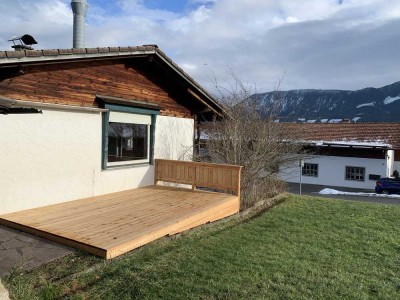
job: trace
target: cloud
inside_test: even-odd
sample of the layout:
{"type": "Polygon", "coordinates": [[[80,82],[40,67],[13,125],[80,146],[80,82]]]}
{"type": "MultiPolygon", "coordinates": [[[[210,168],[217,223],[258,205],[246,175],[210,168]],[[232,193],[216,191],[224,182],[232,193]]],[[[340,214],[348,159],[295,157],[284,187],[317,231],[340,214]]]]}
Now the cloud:
{"type": "Polygon", "coordinates": [[[3,49],[10,49],[10,43],[6,41],[12,36],[28,33],[32,35],[39,41],[41,46],[45,48],[56,47],[56,45],[65,45],[66,38],[70,44],[72,41],[71,33],[72,21],[70,9],[66,1],[54,0],[46,0],[30,1],[14,0],[12,1],[0,1],[0,19],[3,20],[0,29],[0,47],[3,49]]]}
{"type": "MultiPolygon", "coordinates": [[[[398,59],[400,44],[398,37],[400,32],[400,3],[396,0],[312,0],[304,1],[282,0],[188,0],[186,9],[178,12],[166,9],[148,8],[144,0],[121,0],[111,3],[100,0],[89,0],[90,8],[88,15],[87,47],[156,44],[204,86],[211,89],[210,77],[215,77],[222,82],[230,80],[226,70],[233,70],[243,81],[256,84],[260,91],[272,90],[275,82],[286,72],[281,88],[327,88],[354,89],[369,86],[381,86],[399,80],[398,71],[400,64],[398,59]]],[[[36,0],[14,0],[0,2],[0,18],[4,20],[0,32],[0,48],[9,49],[7,38],[17,34],[30,33],[38,40],[41,48],[71,48],[72,18],[68,0],[36,0]]]]}
{"type": "Polygon", "coordinates": [[[170,11],[159,9],[150,9],[145,6],[145,0],[120,0],[116,2],[125,15],[132,17],[146,18],[146,19],[158,21],[168,21],[172,20],[176,18],[177,14],[170,11]]]}

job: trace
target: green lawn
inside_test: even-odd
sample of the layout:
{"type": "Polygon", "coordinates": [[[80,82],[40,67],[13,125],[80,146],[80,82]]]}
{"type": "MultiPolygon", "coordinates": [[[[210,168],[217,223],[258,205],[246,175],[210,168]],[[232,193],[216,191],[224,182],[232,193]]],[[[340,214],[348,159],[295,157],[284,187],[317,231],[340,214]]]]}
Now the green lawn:
{"type": "Polygon", "coordinates": [[[400,206],[394,206],[295,196],[290,194],[285,202],[257,217],[249,220],[238,219],[188,234],[178,239],[163,239],[116,259],[107,262],[83,253],[72,255],[27,273],[16,272],[4,281],[15,299],[56,298],[79,299],[250,299],[400,299],[400,206]]]}

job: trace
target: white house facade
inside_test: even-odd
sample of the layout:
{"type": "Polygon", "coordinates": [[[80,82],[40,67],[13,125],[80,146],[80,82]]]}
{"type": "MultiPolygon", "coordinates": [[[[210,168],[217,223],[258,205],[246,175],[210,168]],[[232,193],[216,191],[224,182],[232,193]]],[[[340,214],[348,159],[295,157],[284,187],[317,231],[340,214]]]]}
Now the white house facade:
{"type": "Polygon", "coordinates": [[[188,160],[192,159],[195,120],[199,113],[218,113],[219,107],[208,94],[172,62],[166,61],[166,56],[155,47],[142,49],[104,54],[89,54],[89,50],[85,49],[85,54],[62,55],[60,50],[57,56],[46,57],[42,51],[41,56],[32,58],[28,52],[19,58],[7,57],[0,60],[0,176],[0,214],[7,213],[146,186],[154,183],[154,158],[188,160]],[[71,80],[73,74],[81,74],[79,81],[71,80]],[[163,82],[164,73],[169,73],[169,81],[163,82]],[[26,84],[33,86],[24,90],[26,84]],[[14,74],[23,68],[23,73],[14,74]],[[100,96],[106,92],[109,96],[100,96]],[[158,75],[159,70],[165,72],[158,75]],[[69,64],[68,59],[74,59],[69,64]],[[48,65],[49,60],[54,64],[48,65]]]}
{"type": "MultiPolygon", "coordinates": [[[[43,114],[15,115],[0,115],[0,166],[2,171],[0,175],[0,214],[94,196],[136,188],[141,186],[152,185],[154,180],[153,165],[147,164],[134,165],[103,169],[101,164],[102,156],[101,146],[102,142],[102,112],[77,112],[54,110],[43,110],[43,114]]],[[[193,132],[194,125],[192,119],[161,116],[157,116],[155,135],[154,157],[182,160],[190,160],[192,156],[193,132]]]]}
{"type": "Polygon", "coordinates": [[[374,189],[377,179],[393,176],[394,171],[400,171],[399,143],[400,127],[398,123],[377,124],[367,123],[358,123],[356,124],[301,124],[302,129],[306,128],[307,136],[302,142],[308,153],[304,157],[302,167],[300,160],[289,166],[280,167],[279,173],[281,178],[287,182],[296,183],[302,182],[308,184],[336,187],[343,187],[365,189],[374,189]]]}

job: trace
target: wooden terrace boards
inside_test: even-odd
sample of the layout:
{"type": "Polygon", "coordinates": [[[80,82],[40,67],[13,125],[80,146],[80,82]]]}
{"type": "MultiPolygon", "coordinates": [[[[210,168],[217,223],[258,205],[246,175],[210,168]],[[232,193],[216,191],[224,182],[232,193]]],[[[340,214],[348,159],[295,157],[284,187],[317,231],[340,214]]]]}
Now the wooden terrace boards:
{"type": "Polygon", "coordinates": [[[227,194],[206,192],[188,189],[159,186],[150,186],[131,190],[104,195],[38,208],[8,214],[0,216],[0,224],[33,234],[70,246],[83,250],[108,259],[115,257],[146,244],[161,237],[178,233],[203,224],[221,219],[239,212],[239,197],[227,194]]]}

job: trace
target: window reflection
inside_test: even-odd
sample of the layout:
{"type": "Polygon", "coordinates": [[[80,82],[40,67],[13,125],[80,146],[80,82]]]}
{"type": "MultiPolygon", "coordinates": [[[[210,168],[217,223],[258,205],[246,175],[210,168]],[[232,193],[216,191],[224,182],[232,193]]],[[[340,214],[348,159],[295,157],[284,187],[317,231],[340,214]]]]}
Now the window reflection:
{"type": "Polygon", "coordinates": [[[125,123],[109,122],[108,141],[108,162],[115,162],[148,159],[148,125],[125,123]]]}

